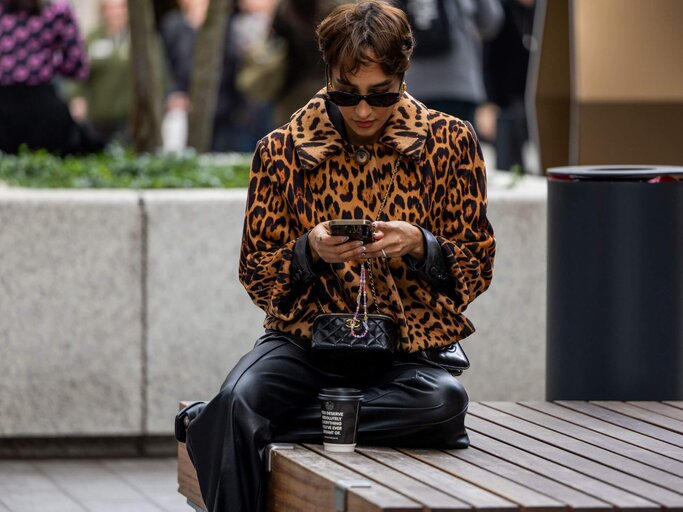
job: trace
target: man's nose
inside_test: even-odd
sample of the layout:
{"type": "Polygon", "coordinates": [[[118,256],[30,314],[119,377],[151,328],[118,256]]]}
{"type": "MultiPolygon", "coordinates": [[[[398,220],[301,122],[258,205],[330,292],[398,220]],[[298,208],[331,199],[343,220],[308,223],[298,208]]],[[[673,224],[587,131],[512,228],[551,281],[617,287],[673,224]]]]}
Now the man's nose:
{"type": "Polygon", "coordinates": [[[359,117],[364,118],[370,115],[372,108],[367,102],[367,101],[363,99],[358,104],[356,108],[356,112],[359,117]]]}

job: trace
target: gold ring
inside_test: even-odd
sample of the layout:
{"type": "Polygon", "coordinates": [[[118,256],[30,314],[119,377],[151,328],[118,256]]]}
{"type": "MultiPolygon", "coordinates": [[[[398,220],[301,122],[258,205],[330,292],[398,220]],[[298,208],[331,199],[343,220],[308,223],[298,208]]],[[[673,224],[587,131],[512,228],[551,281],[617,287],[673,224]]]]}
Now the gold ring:
{"type": "Polygon", "coordinates": [[[384,249],[381,249],[382,255],[384,259],[388,259],[386,258],[388,257],[384,249]]]}

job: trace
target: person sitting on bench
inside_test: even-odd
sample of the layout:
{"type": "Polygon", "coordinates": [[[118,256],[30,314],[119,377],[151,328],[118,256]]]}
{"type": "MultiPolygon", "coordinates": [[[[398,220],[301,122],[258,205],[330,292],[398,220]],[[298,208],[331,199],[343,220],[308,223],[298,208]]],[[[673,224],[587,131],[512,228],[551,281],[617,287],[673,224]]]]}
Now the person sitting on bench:
{"type": "Polygon", "coordinates": [[[193,403],[176,416],[178,439],[184,441],[197,474],[203,498],[210,512],[252,512],[265,510],[266,452],[270,442],[321,443],[322,432],[318,394],[322,387],[343,386],[361,389],[364,395],[358,427],[359,444],[409,447],[466,448],[469,443],[464,423],[468,402],[466,391],[456,378],[426,355],[458,342],[475,330],[463,314],[467,305],[490,286],[496,242],[486,215],[486,171],[478,140],[471,125],[449,115],[429,110],[406,92],[402,78],[409,65],[414,42],[405,12],[381,0],[363,0],[336,8],[317,28],[318,43],[327,69],[327,85],[291,117],[290,122],[267,135],[257,145],[251,170],[239,271],[241,281],[254,303],[266,312],[265,333],[229,373],[218,394],[209,403],[193,403]],[[396,325],[396,354],[389,367],[362,374],[325,371],[312,360],[310,349],[315,317],[323,313],[351,313],[358,308],[361,321],[368,310],[388,316],[396,325]],[[329,221],[336,219],[367,219],[373,221],[370,240],[360,241],[332,234],[329,221]]]}

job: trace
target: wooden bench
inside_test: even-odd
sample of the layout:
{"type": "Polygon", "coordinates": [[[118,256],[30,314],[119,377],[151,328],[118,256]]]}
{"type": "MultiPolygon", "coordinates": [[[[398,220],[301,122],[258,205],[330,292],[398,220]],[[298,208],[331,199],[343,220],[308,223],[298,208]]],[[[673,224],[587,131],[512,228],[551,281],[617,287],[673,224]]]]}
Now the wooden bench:
{"type": "MultiPolygon", "coordinates": [[[[356,453],[338,454],[324,452],[321,445],[281,445],[270,451],[268,510],[301,512],[432,511],[532,511],[536,512],[577,510],[595,512],[619,509],[639,512],[683,509],[683,406],[682,402],[471,402],[467,422],[472,447],[464,450],[448,450],[357,447],[356,453]]],[[[183,444],[179,444],[178,489],[196,510],[205,510],[198,487],[195,473],[183,444]]]]}

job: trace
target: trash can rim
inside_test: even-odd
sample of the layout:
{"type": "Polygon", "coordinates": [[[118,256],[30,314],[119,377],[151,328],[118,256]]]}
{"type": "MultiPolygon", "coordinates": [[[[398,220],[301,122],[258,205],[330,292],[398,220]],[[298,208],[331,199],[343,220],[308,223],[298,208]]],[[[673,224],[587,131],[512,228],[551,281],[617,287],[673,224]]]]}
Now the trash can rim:
{"type": "Polygon", "coordinates": [[[553,167],[547,169],[548,176],[571,176],[587,178],[593,177],[598,178],[610,177],[617,178],[623,178],[652,177],[670,175],[683,175],[683,167],[663,165],[586,165],[582,166],[575,166],[553,167]]]}

